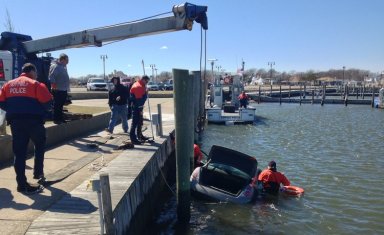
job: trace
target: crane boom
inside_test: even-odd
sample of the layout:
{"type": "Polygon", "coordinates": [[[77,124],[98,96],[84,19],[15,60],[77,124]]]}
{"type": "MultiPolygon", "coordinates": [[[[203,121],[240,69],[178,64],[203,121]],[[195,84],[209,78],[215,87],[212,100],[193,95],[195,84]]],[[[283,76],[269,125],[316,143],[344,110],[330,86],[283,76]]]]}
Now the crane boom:
{"type": "Polygon", "coordinates": [[[176,31],[187,29],[191,31],[192,27],[193,21],[200,23],[204,29],[207,29],[207,18],[206,16],[207,6],[198,6],[188,3],[181,5],[174,5],[172,11],[174,16],[146,20],[109,26],[72,33],[66,34],[35,40],[25,41],[23,42],[26,53],[38,53],[73,48],[92,46],[96,46],[101,47],[103,43],[150,35],[176,31]]]}

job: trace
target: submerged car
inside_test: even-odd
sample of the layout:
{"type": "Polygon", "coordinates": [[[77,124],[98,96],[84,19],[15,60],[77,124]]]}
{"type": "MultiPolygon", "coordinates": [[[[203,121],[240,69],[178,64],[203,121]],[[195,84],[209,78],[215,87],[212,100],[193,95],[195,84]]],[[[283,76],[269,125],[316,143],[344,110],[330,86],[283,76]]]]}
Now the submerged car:
{"type": "Polygon", "coordinates": [[[195,168],[190,178],[191,190],[195,195],[219,201],[230,202],[242,204],[250,202],[254,199],[257,194],[257,189],[255,183],[260,172],[257,168],[257,160],[253,157],[235,150],[229,149],[221,146],[213,145],[209,153],[208,160],[204,166],[195,168]]]}
{"type": "Polygon", "coordinates": [[[109,86],[107,82],[102,78],[89,78],[89,79],[87,83],[87,91],[91,91],[102,90],[107,91],[109,90],[109,86]]]}

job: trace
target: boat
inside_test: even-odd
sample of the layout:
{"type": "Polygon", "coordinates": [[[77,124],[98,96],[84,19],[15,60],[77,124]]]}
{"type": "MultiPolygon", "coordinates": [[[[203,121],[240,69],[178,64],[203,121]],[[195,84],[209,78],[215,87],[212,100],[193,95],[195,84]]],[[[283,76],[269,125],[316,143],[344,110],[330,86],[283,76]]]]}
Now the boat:
{"type": "Polygon", "coordinates": [[[237,75],[233,76],[225,76],[222,80],[216,79],[215,83],[210,87],[210,94],[207,100],[206,111],[207,119],[208,123],[223,124],[229,125],[238,124],[244,124],[253,123],[255,119],[256,108],[251,106],[247,105],[247,108],[240,108],[240,103],[238,99],[237,99],[241,92],[244,91],[244,86],[241,82],[241,76],[237,75]]]}
{"type": "Polygon", "coordinates": [[[374,103],[374,105],[377,109],[378,108],[384,109],[384,88],[381,88],[379,91],[379,95],[376,99],[375,97],[374,103]]]}
{"type": "Polygon", "coordinates": [[[210,199],[215,201],[228,202],[243,204],[250,202],[256,197],[258,191],[256,183],[258,175],[261,171],[257,169],[258,161],[253,157],[243,153],[217,145],[213,145],[208,155],[208,162],[202,166],[195,169],[190,177],[191,191],[193,195],[206,199],[210,199]]]}

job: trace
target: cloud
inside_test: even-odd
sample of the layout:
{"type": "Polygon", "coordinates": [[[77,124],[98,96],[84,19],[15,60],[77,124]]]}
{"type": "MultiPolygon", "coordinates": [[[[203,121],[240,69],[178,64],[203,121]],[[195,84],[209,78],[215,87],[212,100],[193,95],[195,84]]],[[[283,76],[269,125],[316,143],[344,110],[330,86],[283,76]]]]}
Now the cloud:
{"type": "Polygon", "coordinates": [[[163,46],[159,49],[164,50],[168,49],[168,47],[167,46],[163,46]]]}

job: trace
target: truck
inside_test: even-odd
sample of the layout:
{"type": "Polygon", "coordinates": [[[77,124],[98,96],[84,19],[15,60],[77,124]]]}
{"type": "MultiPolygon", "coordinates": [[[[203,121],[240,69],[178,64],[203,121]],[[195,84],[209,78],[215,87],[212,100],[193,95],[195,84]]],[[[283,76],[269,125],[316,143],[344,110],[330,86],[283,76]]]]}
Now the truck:
{"type": "Polygon", "coordinates": [[[184,30],[191,30],[194,22],[199,23],[204,30],[208,30],[207,10],[207,6],[200,6],[188,3],[172,6],[173,15],[165,17],[132,22],[103,27],[65,34],[41,39],[33,40],[31,36],[10,32],[5,32],[1,33],[0,44],[0,89],[6,81],[16,78],[20,75],[22,65],[28,62],[32,63],[36,66],[38,74],[38,81],[45,83],[49,88],[48,73],[51,62],[54,58],[48,52],[66,49],[93,46],[101,47],[104,43],[138,37],[184,30]]]}

